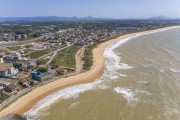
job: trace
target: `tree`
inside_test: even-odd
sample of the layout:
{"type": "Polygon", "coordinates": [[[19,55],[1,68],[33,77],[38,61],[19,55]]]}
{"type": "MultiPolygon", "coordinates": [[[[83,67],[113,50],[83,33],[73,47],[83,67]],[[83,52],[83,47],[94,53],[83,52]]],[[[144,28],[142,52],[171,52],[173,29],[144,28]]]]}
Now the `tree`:
{"type": "Polygon", "coordinates": [[[44,67],[38,70],[42,72],[47,72],[48,70],[48,69],[44,67]]]}

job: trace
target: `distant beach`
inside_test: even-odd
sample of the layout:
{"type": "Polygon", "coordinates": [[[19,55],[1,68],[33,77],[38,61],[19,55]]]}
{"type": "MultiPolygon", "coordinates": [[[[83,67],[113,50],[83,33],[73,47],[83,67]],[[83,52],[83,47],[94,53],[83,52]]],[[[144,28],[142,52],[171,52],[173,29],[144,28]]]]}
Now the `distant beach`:
{"type": "Polygon", "coordinates": [[[141,35],[148,33],[162,31],[174,28],[176,27],[166,27],[168,28],[164,28],[153,30],[130,34],[121,36],[111,40],[105,42],[99,45],[98,46],[97,48],[93,49],[93,65],[91,69],[89,71],[72,76],[66,78],[62,78],[47,84],[37,88],[33,90],[27,94],[20,98],[9,106],[0,112],[0,116],[2,116],[10,114],[18,114],[22,115],[29,110],[39,101],[45,97],[61,89],[71,86],[79,84],[89,83],[92,82],[101,77],[104,71],[105,59],[103,55],[105,48],[106,48],[116,42],[129,37],[141,35]]]}

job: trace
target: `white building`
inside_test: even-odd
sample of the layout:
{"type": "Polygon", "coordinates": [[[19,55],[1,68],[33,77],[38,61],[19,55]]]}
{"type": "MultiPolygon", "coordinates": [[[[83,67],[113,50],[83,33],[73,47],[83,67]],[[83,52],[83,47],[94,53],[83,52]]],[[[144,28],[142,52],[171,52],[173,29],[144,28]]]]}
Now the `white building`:
{"type": "Polygon", "coordinates": [[[0,58],[0,63],[4,63],[4,62],[3,58],[0,58]]]}

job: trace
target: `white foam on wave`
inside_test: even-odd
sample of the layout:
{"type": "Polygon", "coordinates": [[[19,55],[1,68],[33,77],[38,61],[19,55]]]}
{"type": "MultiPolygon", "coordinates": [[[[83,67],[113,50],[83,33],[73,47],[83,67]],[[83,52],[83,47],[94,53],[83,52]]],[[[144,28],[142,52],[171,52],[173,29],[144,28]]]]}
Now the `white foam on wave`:
{"type": "Polygon", "coordinates": [[[141,90],[136,90],[125,88],[117,87],[113,89],[115,90],[114,91],[119,94],[123,96],[127,101],[128,103],[132,102],[136,102],[139,101],[140,103],[140,99],[138,97],[139,95],[143,95],[147,96],[151,95],[149,92],[141,90]]]}
{"type": "Polygon", "coordinates": [[[133,91],[133,90],[119,87],[115,87],[117,88],[114,88],[114,91],[119,94],[123,95],[124,99],[125,97],[128,102],[134,101],[137,101],[137,99],[134,92],[133,91]]]}
{"type": "MultiPolygon", "coordinates": [[[[109,87],[107,86],[102,84],[102,80],[92,83],[79,85],[78,85],[70,87],[64,89],[54,93],[46,97],[40,101],[27,112],[24,115],[30,119],[31,117],[34,118],[34,116],[37,116],[37,112],[42,109],[47,107],[51,104],[58,100],[63,99],[75,98],[79,96],[79,94],[89,90],[98,89],[105,89],[109,87]]],[[[102,77],[102,78],[106,78],[110,80],[115,79],[121,76],[124,77],[126,77],[126,75],[119,74],[116,70],[121,69],[132,69],[133,67],[134,66],[130,66],[124,63],[120,63],[121,59],[119,56],[117,56],[113,50],[118,47],[132,39],[138,37],[142,35],[149,34],[153,33],[168,30],[173,28],[168,28],[170,29],[157,30],[157,31],[142,33],[144,34],[139,34],[125,38],[126,39],[121,40],[110,46],[106,48],[104,52],[104,56],[106,59],[106,64],[105,62],[106,68],[106,70],[102,77]]],[[[118,87],[113,90],[120,94],[124,94],[122,95],[128,100],[137,100],[136,96],[135,98],[135,93],[130,89],[120,88],[118,87]]],[[[33,118],[32,120],[34,120],[33,118]]]]}
{"type": "Polygon", "coordinates": [[[106,48],[104,52],[104,56],[106,59],[106,67],[107,71],[112,71],[118,69],[130,69],[133,67],[131,66],[126,65],[128,64],[120,63],[121,57],[117,56],[114,51],[114,49],[118,48],[120,46],[133,38],[135,37],[133,36],[131,37],[129,37],[119,41],[112,45],[106,48]]]}
{"type": "Polygon", "coordinates": [[[89,90],[101,89],[105,89],[109,87],[102,84],[101,83],[100,85],[101,81],[95,81],[97,82],[87,84],[83,84],[70,87],[63,89],[50,95],[46,97],[40,101],[27,112],[23,115],[25,116],[29,118],[29,119],[32,118],[36,117],[38,111],[42,109],[47,107],[56,101],[59,100],[63,99],[76,98],[80,95],[79,94],[89,90]]]}

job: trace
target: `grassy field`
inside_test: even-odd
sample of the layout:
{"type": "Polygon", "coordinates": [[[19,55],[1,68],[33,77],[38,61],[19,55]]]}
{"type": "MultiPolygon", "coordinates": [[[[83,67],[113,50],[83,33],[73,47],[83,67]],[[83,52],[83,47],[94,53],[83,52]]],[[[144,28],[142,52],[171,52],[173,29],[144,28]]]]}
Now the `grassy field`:
{"type": "Polygon", "coordinates": [[[29,54],[31,59],[34,59],[47,54],[53,52],[53,50],[47,49],[44,50],[36,51],[29,54]]]}
{"type": "Polygon", "coordinates": [[[30,53],[35,51],[30,49],[29,49],[25,49],[24,52],[26,53],[30,53]]]}
{"type": "Polygon", "coordinates": [[[43,65],[47,63],[50,59],[49,58],[45,59],[44,58],[42,59],[37,60],[37,65],[43,65]]]}
{"type": "Polygon", "coordinates": [[[65,49],[58,52],[58,53],[54,58],[51,63],[51,65],[55,68],[59,67],[60,66],[68,67],[71,68],[75,68],[76,63],[75,60],[75,55],[77,51],[82,47],[79,46],[73,46],[69,47],[65,49]]]}
{"type": "Polygon", "coordinates": [[[22,48],[18,46],[13,46],[15,47],[6,47],[11,50],[16,51],[22,48]]]}
{"type": "Polygon", "coordinates": [[[14,64],[8,63],[0,63],[0,67],[12,67],[13,65],[14,64]]]}
{"type": "Polygon", "coordinates": [[[92,51],[93,47],[87,47],[84,53],[83,61],[86,63],[83,65],[83,69],[85,70],[89,70],[91,67],[93,63],[93,59],[92,61],[93,57],[92,51]]]}

